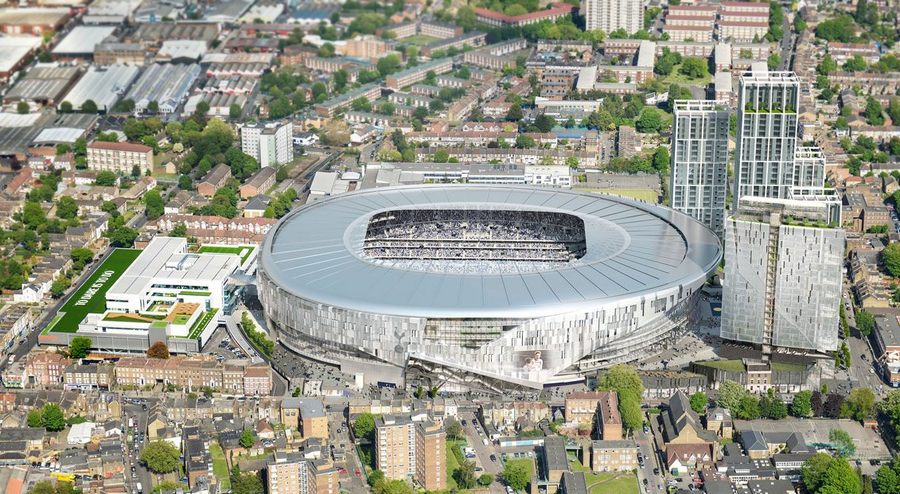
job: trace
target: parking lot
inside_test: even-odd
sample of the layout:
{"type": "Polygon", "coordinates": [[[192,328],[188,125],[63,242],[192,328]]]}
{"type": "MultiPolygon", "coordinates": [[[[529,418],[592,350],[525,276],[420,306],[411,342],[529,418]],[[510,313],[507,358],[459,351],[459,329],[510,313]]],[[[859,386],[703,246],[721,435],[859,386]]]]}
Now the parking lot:
{"type": "Polygon", "coordinates": [[[763,432],[798,432],[802,433],[808,445],[818,444],[823,445],[830,443],[829,434],[832,429],[838,429],[846,431],[851,437],[857,450],[855,458],[862,460],[879,459],[890,459],[890,453],[880,435],[870,429],[863,428],[858,422],[849,420],[827,419],[806,419],[786,418],[778,421],[766,420],[745,421],[735,420],[735,427],[737,431],[753,429],[763,432]]]}

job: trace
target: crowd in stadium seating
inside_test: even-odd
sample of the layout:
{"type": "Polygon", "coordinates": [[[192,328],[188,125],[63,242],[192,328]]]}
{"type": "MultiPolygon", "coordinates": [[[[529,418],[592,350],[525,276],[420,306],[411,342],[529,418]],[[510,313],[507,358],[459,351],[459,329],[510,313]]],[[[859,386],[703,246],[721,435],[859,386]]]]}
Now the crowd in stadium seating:
{"type": "MultiPolygon", "coordinates": [[[[583,220],[574,215],[552,212],[504,210],[447,210],[402,210],[385,212],[374,216],[369,223],[364,244],[364,252],[371,258],[434,264],[442,261],[465,262],[461,270],[516,271],[521,268],[497,266],[491,264],[510,262],[548,263],[565,264],[584,255],[585,245],[583,220]]],[[[443,270],[455,268],[448,266],[434,266],[443,270]]]]}

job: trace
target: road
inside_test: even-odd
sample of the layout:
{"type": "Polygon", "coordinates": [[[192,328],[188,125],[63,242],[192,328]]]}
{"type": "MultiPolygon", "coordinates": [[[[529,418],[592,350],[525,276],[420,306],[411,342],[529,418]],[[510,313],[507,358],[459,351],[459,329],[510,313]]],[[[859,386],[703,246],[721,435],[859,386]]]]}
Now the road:
{"type": "Polygon", "coordinates": [[[665,485],[664,479],[660,476],[654,474],[654,468],[658,468],[661,473],[665,470],[660,461],[659,455],[655,454],[656,449],[652,432],[645,434],[642,430],[636,432],[634,437],[639,449],[639,452],[644,459],[644,463],[643,467],[639,467],[637,471],[638,480],[641,492],[648,493],[660,492],[657,486],[661,487],[665,485]],[[647,486],[644,483],[644,479],[648,480],[647,486]]]}
{"type": "MultiPolygon", "coordinates": [[[[255,350],[246,338],[243,332],[238,326],[233,314],[225,317],[225,322],[227,331],[233,342],[235,342],[254,363],[260,363],[265,362],[271,365],[270,361],[255,350]]],[[[288,382],[273,368],[273,387],[272,396],[286,396],[288,392],[288,382]]]]}
{"type": "Polygon", "coordinates": [[[151,492],[153,485],[153,479],[154,475],[139,462],[141,448],[148,442],[146,436],[148,421],[148,410],[154,401],[142,398],[147,405],[147,409],[144,409],[144,404],[125,404],[124,409],[126,416],[134,419],[134,427],[130,429],[134,434],[130,443],[126,440],[128,455],[125,459],[126,471],[126,479],[130,481],[130,488],[132,493],[137,493],[136,482],[140,482],[145,493],[151,492]],[[143,435],[143,440],[138,442],[137,438],[138,433],[143,435]],[[132,464],[135,468],[135,472],[133,475],[130,471],[132,464]]]}
{"type": "MultiPolygon", "coordinates": [[[[300,191],[301,194],[309,191],[312,180],[316,173],[339,158],[343,154],[339,151],[335,151],[307,169],[301,178],[304,182],[303,187],[300,191]]],[[[295,178],[295,184],[297,181],[295,178]]]]}
{"type": "Polygon", "coordinates": [[[779,45],[781,61],[780,64],[779,69],[784,71],[789,70],[793,67],[793,60],[796,38],[789,20],[789,16],[785,13],[783,21],[783,37],[779,45]]]}

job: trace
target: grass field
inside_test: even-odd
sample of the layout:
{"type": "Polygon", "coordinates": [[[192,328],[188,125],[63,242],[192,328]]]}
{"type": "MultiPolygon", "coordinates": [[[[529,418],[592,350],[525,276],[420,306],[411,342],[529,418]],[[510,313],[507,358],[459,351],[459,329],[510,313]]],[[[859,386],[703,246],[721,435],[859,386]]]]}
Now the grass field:
{"type": "Polygon", "coordinates": [[[241,255],[242,251],[244,253],[241,257],[241,263],[243,264],[252,253],[255,247],[251,246],[229,246],[207,245],[199,247],[198,252],[203,253],[215,253],[228,254],[241,255]]]}
{"type": "Polygon", "coordinates": [[[437,40],[437,38],[425,35],[414,35],[398,41],[401,43],[422,46],[426,45],[432,42],[437,40]]]}
{"type": "Polygon", "coordinates": [[[591,189],[590,192],[613,195],[630,198],[652,203],[658,203],[658,191],[651,189],[641,188],[643,189],[615,189],[599,188],[597,189],[591,189]]]}
{"type": "Polygon", "coordinates": [[[106,310],[105,301],[105,294],[138,256],[141,251],[136,249],[117,249],[112,251],[87,281],[82,284],[62,307],[59,314],[44,331],[44,334],[51,332],[57,332],[76,333],[78,325],[88,313],[102,313],[106,310]],[[77,305],[82,298],[87,302],[82,305],[77,305]],[[93,290],[92,294],[87,292],[93,290]]]}
{"type": "Polygon", "coordinates": [[[598,473],[596,474],[588,474],[586,477],[586,483],[590,494],[638,494],[639,490],[637,477],[630,473],[598,473]]]}
{"type": "Polygon", "coordinates": [[[209,446],[210,453],[213,465],[213,473],[219,481],[219,485],[223,492],[227,492],[230,488],[229,468],[228,468],[224,452],[218,442],[212,441],[209,446]]]}

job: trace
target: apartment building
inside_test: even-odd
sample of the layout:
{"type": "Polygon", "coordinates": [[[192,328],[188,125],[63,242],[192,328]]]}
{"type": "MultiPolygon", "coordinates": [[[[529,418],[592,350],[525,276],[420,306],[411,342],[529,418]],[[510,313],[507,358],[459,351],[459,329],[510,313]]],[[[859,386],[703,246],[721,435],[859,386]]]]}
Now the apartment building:
{"type": "Polygon", "coordinates": [[[338,478],[338,470],[328,460],[306,458],[302,452],[296,453],[275,452],[273,459],[268,461],[266,465],[266,477],[267,493],[272,494],[335,494],[339,491],[338,478]]]}
{"type": "Polygon", "coordinates": [[[385,79],[385,85],[392,89],[397,90],[424,80],[429,72],[433,72],[437,75],[451,71],[453,67],[453,61],[450,57],[446,58],[435,60],[389,75],[385,79]]]}
{"type": "Polygon", "coordinates": [[[416,473],[415,480],[427,491],[433,492],[446,490],[447,486],[446,443],[446,433],[441,424],[425,421],[417,424],[416,433],[416,473]]]}
{"type": "Polygon", "coordinates": [[[239,192],[242,199],[248,199],[258,195],[263,194],[275,185],[275,179],[276,173],[274,168],[270,166],[265,166],[252,175],[245,183],[240,186],[239,192]]]}
{"type": "Polygon", "coordinates": [[[293,129],[292,124],[289,120],[282,122],[272,122],[242,125],[240,131],[242,152],[256,158],[260,166],[264,168],[291,162],[293,158],[293,129]]]}
{"type": "Polygon", "coordinates": [[[358,98],[363,97],[371,102],[377,100],[381,95],[381,88],[379,84],[375,83],[371,83],[362,86],[330,99],[320,104],[315,105],[314,109],[319,116],[326,117],[332,117],[339,111],[350,106],[353,101],[358,98]]]}
{"type": "Polygon", "coordinates": [[[581,4],[581,11],[585,18],[586,31],[601,30],[607,33],[622,29],[629,34],[635,33],[643,28],[643,6],[641,0],[583,0],[581,4]]]}
{"type": "Polygon", "coordinates": [[[793,174],[795,150],[798,137],[798,117],[800,82],[794,72],[769,72],[763,63],[740,76],[738,97],[736,146],[734,162],[733,212],[737,210],[739,199],[745,195],[776,198],[786,198],[791,187],[802,185],[795,182],[793,174]]]}
{"type": "Polygon", "coordinates": [[[66,368],[73,362],[56,352],[31,352],[26,355],[25,372],[28,377],[28,383],[36,387],[52,387],[62,384],[66,368]]]}
{"type": "Polygon", "coordinates": [[[443,39],[451,38],[463,34],[463,28],[452,24],[430,21],[423,21],[418,23],[418,33],[422,35],[443,39]]]}
{"type": "Polygon", "coordinates": [[[670,195],[672,208],[693,217],[715,232],[721,239],[724,234],[725,206],[727,190],[727,175],[729,112],[713,101],[699,100],[680,100],[675,102],[673,131],[671,136],[670,195]]]}
{"type": "Polygon", "coordinates": [[[826,353],[837,349],[841,298],[843,255],[846,243],[845,232],[838,227],[840,219],[840,200],[833,198],[819,197],[784,199],[745,196],[741,198],[737,215],[727,218],[725,232],[725,264],[733,267],[725,272],[721,334],[722,338],[760,345],[765,353],[770,353],[773,347],[790,348],[826,353]]]}
{"type": "Polygon", "coordinates": [[[600,472],[630,471],[639,468],[638,455],[638,448],[635,442],[631,440],[600,440],[591,442],[590,453],[591,462],[590,465],[592,471],[600,472]]]}
{"type": "Polygon", "coordinates": [[[311,438],[318,438],[324,440],[328,440],[328,425],[327,416],[324,410],[324,405],[322,400],[301,398],[287,398],[282,401],[281,410],[281,423],[286,427],[299,431],[304,439],[311,438]]]}
{"type": "Polygon", "coordinates": [[[96,171],[110,171],[120,174],[130,175],[135,167],[139,169],[142,176],[153,169],[153,149],[145,145],[122,142],[112,142],[94,141],[87,146],[87,163],[88,169],[96,171]]]}
{"type": "Polygon", "coordinates": [[[605,391],[597,391],[593,392],[573,392],[566,396],[565,403],[565,420],[570,423],[576,423],[580,426],[593,426],[595,422],[602,438],[612,440],[622,438],[622,422],[618,407],[617,395],[613,392],[605,391]]]}
{"type": "Polygon", "coordinates": [[[428,490],[446,490],[446,454],[445,445],[446,434],[441,426],[430,421],[415,422],[409,417],[401,417],[390,415],[385,415],[376,419],[376,466],[389,479],[414,480],[428,490]]]}
{"type": "Polygon", "coordinates": [[[210,170],[197,185],[197,192],[206,197],[211,197],[215,195],[216,191],[223,187],[232,177],[231,170],[229,166],[223,163],[219,163],[210,170]]]}
{"type": "Polygon", "coordinates": [[[474,9],[477,20],[486,24],[497,27],[503,27],[508,26],[519,27],[544,21],[554,21],[557,19],[570,16],[576,7],[565,3],[554,3],[550,8],[533,12],[512,16],[484,8],[478,7],[474,9]]]}

